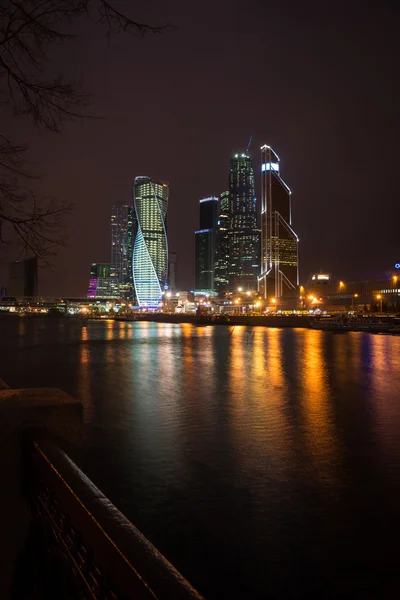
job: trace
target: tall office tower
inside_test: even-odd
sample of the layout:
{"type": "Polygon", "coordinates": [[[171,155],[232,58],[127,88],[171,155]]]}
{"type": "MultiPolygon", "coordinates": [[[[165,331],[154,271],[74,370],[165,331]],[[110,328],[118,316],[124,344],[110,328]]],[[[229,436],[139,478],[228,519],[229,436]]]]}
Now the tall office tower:
{"type": "Polygon", "coordinates": [[[216,237],[216,231],[218,208],[218,197],[208,197],[200,200],[200,229],[195,232],[195,290],[214,291],[214,275],[215,259],[216,237]]]}
{"type": "Polygon", "coordinates": [[[118,279],[117,277],[111,275],[111,267],[110,263],[92,263],[90,269],[90,276],[87,297],[92,298],[98,297],[105,298],[118,298],[120,295],[120,289],[118,279]]]}
{"type": "Polygon", "coordinates": [[[90,278],[106,278],[111,276],[111,267],[110,263],[92,263],[90,269],[90,278]]]}
{"type": "Polygon", "coordinates": [[[8,295],[16,297],[14,296],[36,297],[38,294],[38,260],[36,256],[31,258],[17,261],[11,263],[9,269],[9,276],[8,295]]]}
{"type": "Polygon", "coordinates": [[[177,269],[178,257],[177,253],[169,252],[168,255],[168,279],[167,283],[168,285],[168,289],[172,292],[176,291],[177,287],[176,281],[177,273],[177,269]]]}
{"type": "Polygon", "coordinates": [[[257,224],[257,209],[256,205],[254,172],[251,158],[248,154],[242,153],[233,155],[230,161],[229,193],[230,211],[229,250],[229,267],[228,271],[229,287],[236,290],[238,286],[249,289],[256,289],[257,280],[260,270],[260,231],[257,224]]]}
{"type": "Polygon", "coordinates": [[[229,198],[229,191],[225,191],[220,195],[220,199],[216,231],[215,273],[214,280],[215,288],[217,292],[223,292],[227,289],[229,282],[228,276],[229,264],[229,233],[230,221],[229,198]]]}
{"type": "Polygon", "coordinates": [[[121,202],[113,204],[111,218],[111,277],[115,277],[118,279],[120,294],[122,297],[129,298],[132,294],[132,236],[134,231],[133,214],[133,208],[127,204],[121,202]]]}
{"type": "Polygon", "coordinates": [[[291,204],[291,192],[289,188],[280,176],[279,158],[271,147],[264,145],[261,149],[261,230],[262,234],[261,273],[258,279],[259,290],[266,298],[270,296],[279,297],[297,289],[298,283],[298,238],[292,227],[291,204]]]}
{"type": "Polygon", "coordinates": [[[167,284],[168,268],[167,214],[169,187],[168,183],[155,181],[147,177],[135,177],[134,188],[134,206],[137,228],[133,250],[133,279],[137,300],[139,306],[158,307],[161,301],[163,292],[167,284]]]}

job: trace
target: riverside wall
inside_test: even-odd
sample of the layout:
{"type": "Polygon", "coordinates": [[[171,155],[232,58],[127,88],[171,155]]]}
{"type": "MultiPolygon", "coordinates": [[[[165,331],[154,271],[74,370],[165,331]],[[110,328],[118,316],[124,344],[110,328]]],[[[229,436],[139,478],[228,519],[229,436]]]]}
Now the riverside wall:
{"type": "Polygon", "coordinates": [[[17,561],[22,552],[26,542],[31,518],[30,507],[23,492],[25,484],[24,479],[23,458],[24,440],[29,431],[44,432],[58,440],[74,445],[79,444],[81,439],[83,422],[83,409],[81,403],[61,390],[53,388],[21,389],[10,389],[6,383],[0,379],[0,472],[2,481],[0,499],[0,529],[1,533],[0,556],[0,599],[6,600],[10,598],[13,585],[14,572],[17,561]]]}

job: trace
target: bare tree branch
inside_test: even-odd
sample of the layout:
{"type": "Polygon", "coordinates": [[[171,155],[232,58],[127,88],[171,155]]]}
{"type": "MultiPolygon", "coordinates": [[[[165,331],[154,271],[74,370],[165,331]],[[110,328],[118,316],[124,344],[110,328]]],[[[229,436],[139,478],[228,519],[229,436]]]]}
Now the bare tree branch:
{"type": "MultiPolygon", "coordinates": [[[[61,75],[49,76],[49,66],[54,67],[51,60],[51,50],[54,46],[71,42],[75,37],[73,26],[75,22],[86,18],[106,27],[106,36],[128,32],[139,36],[163,32],[168,26],[155,26],[137,21],[121,12],[112,0],[0,0],[0,106],[8,106],[16,117],[27,117],[39,128],[57,133],[65,120],[88,117],[85,111],[89,100],[77,81],[70,81],[61,75]]],[[[26,146],[14,143],[5,136],[0,134],[0,246],[12,242],[13,235],[18,237],[26,251],[34,254],[44,261],[55,252],[56,246],[65,242],[65,237],[59,234],[63,226],[63,218],[72,208],[70,204],[58,205],[53,201],[38,198],[30,188],[29,182],[35,178],[27,168],[25,158],[26,146]]]]}

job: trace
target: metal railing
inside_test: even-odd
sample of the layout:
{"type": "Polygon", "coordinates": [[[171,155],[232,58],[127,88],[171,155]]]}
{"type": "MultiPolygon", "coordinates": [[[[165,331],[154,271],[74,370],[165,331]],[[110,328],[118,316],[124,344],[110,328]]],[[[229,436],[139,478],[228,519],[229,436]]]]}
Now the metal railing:
{"type": "Polygon", "coordinates": [[[14,598],[78,598],[96,600],[164,599],[201,599],[200,595],[184,578],[128,520],[117,509],[61,449],[47,440],[29,442],[27,455],[28,461],[26,472],[29,479],[29,495],[32,506],[33,520],[33,530],[26,554],[17,570],[14,598]]]}

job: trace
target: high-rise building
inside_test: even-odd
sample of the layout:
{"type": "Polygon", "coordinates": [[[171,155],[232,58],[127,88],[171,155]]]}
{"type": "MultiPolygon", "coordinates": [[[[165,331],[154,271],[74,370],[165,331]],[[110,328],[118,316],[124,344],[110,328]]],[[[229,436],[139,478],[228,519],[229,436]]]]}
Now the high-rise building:
{"type": "Polygon", "coordinates": [[[259,289],[266,298],[270,296],[278,297],[295,291],[298,285],[298,237],[292,228],[291,191],[280,176],[279,157],[270,146],[264,145],[261,149],[261,230],[262,234],[261,273],[258,279],[259,289]]]}
{"type": "Polygon", "coordinates": [[[134,206],[137,229],[133,250],[133,279],[138,306],[158,307],[167,284],[168,270],[167,212],[169,189],[168,183],[151,180],[150,177],[135,177],[134,188],[134,206]]]}
{"type": "Polygon", "coordinates": [[[217,292],[223,292],[227,289],[229,282],[228,274],[229,270],[229,236],[230,220],[229,197],[229,191],[221,192],[216,231],[216,245],[214,279],[215,288],[217,292]]]}
{"type": "Polygon", "coordinates": [[[111,275],[111,267],[110,263],[92,263],[90,270],[90,276],[87,297],[92,298],[98,297],[105,298],[118,298],[120,295],[120,290],[118,278],[111,275]]]}
{"type": "Polygon", "coordinates": [[[176,278],[177,276],[177,269],[178,257],[177,253],[169,252],[168,255],[168,278],[167,282],[168,288],[171,292],[175,292],[177,288],[176,278]]]}
{"type": "Polygon", "coordinates": [[[255,191],[255,182],[253,166],[251,157],[245,153],[234,154],[230,161],[229,193],[230,211],[229,252],[229,267],[228,271],[229,287],[234,290],[239,286],[249,289],[256,289],[257,280],[260,270],[260,232],[257,222],[257,209],[255,191]]]}
{"type": "Polygon", "coordinates": [[[110,263],[92,263],[90,269],[90,278],[110,277],[111,275],[111,267],[110,263]]]}
{"type": "Polygon", "coordinates": [[[133,210],[131,206],[125,203],[119,202],[112,205],[111,222],[111,277],[116,277],[118,280],[120,295],[126,298],[131,297],[133,284],[132,279],[132,251],[133,237],[135,230],[135,225],[133,217],[133,210]]]}
{"type": "Polygon", "coordinates": [[[36,256],[28,259],[16,261],[10,264],[8,292],[9,296],[15,296],[36,297],[38,294],[38,260],[36,256]]]}
{"type": "Polygon", "coordinates": [[[195,232],[195,290],[214,291],[214,274],[215,260],[216,238],[216,231],[218,208],[218,197],[208,197],[200,200],[200,229],[195,232]]]}

